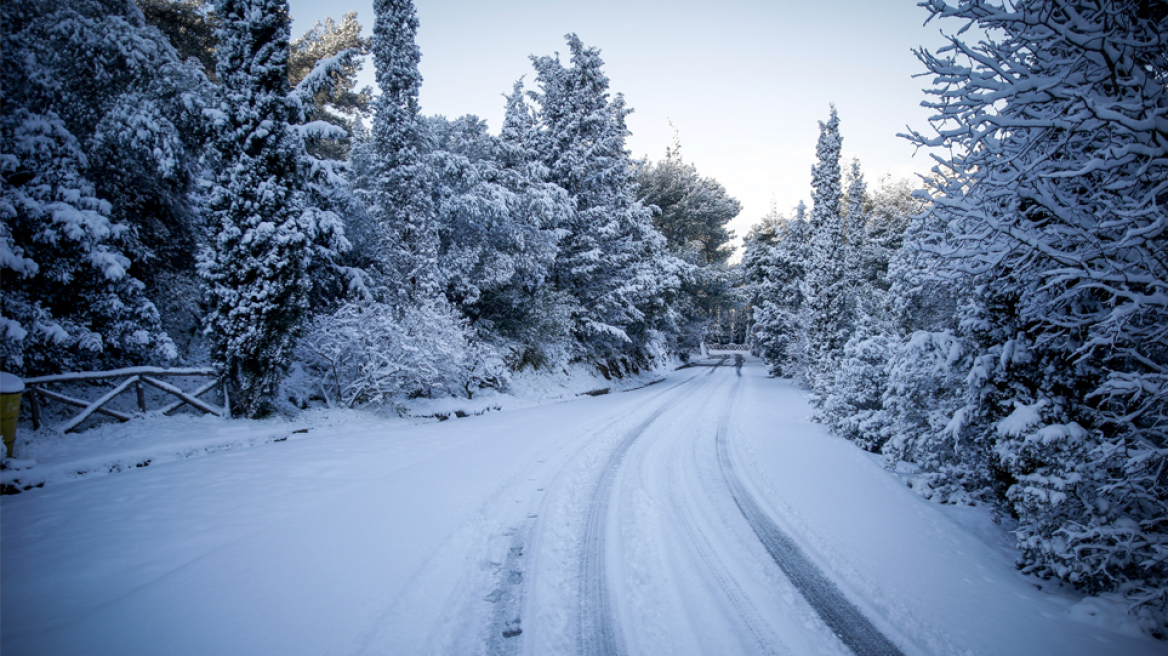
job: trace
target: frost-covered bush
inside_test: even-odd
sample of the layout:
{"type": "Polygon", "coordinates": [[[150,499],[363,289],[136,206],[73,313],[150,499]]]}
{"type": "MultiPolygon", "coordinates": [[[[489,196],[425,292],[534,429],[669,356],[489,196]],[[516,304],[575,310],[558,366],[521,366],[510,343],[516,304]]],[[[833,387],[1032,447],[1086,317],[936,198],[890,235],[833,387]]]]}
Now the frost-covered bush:
{"type": "Polygon", "coordinates": [[[883,397],[885,443],[881,449],[887,467],[894,469],[902,463],[911,463],[921,473],[912,484],[924,496],[944,502],[968,502],[986,494],[987,457],[985,446],[971,439],[966,428],[968,417],[966,380],[971,364],[969,344],[951,332],[932,332],[918,331],[892,351],[887,370],[887,386],[883,397]]]}
{"type": "Polygon", "coordinates": [[[817,418],[827,424],[835,433],[852,441],[868,451],[879,452],[887,438],[886,421],[882,400],[888,381],[888,364],[892,353],[898,345],[895,339],[887,335],[872,332],[863,321],[860,328],[845,345],[842,359],[831,384],[825,392],[822,404],[817,413],[817,418]]]}
{"type": "Polygon", "coordinates": [[[971,389],[979,390],[977,410],[989,421],[977,429],[990,436],[997,491],[1019,523],[1015,532],[1022,555],[1019,564],[1025,572],[1063,579],[1090,593],[1120,591],[1142,604],[1163,605],[1165,590],[1158,582],[1168,576],[1168,540],[1160,529],[1166,518],[1161,453],[1142,438],[1134,424],[1121,431],[1108,430],[1107,409],[1080,402],[1101,383],[1102,373],[1091,363],[1048,348],[1022,334],[999,341],[978,358],[970,377],[971,389]]]}
{"type": "Polygon", "coordinates": [[[573,353],[572,337],[573,317],[577,303],[570,295],[544,287],[532,295],[526,295],[512,302],[516,309],[507,315],[492,319],[480,318],[475,325],[480,335],[490,335],[492,343],[497,343],[503,352],[509,370],[518,371],[528,368],[553,370],[561,368],[571,360],[573,353]]]}
{"type": "Polygon", "coordinates": [[[332,314],[317,317],[298,347],[298,355],[306,370],[315,377],[328,404],[349,407],[381,405],[409,398],[455,395],[469,398],[481,388],[505,388],[509,379],[503,361],[491,346],[479,342],[455,309],[442,300],[400,310],[382,303],[345,303],[332,314]]]}

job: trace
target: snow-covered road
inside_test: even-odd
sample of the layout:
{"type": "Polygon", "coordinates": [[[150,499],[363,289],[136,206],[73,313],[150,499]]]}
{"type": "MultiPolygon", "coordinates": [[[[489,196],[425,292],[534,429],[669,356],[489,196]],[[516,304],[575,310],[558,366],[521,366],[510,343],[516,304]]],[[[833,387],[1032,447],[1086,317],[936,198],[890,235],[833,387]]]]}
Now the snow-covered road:
{"type": "Polygon", "coordinates": [[[1095,616],[1069,592],[1038,588],[1014,570],[1002,533],[977,509],[942,508],[920,499],[867,454],[812,423],[803,393],[750,360],[739,378],[732,367],[693,367],[642,390],[420,426],[322,420],[288,439],[84,480],[61,482],[2,500],[0,507],[0,646],[4,654],[845,654],[1163,654],[1163,643],[1094,626],[1095,616]]]}

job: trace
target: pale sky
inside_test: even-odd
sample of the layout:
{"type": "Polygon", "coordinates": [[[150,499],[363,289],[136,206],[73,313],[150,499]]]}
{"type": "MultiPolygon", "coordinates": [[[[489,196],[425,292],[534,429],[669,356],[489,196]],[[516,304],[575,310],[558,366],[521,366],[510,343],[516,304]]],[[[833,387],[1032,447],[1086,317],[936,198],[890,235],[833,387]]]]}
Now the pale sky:
{"type": "MultiPolygon", "coordinates": [[[[923,28],[927,13],[912,0],[681,0],[511,0],[503,3],[478,0],[416,0],[423,81],[420,99],[423,114],[478,115],[496,134],[501,124],[505,95],[522,75],[531,89],[535,77],[528,56],[559,53],[566,64],[570,54],[563,35],[575,31],[586,46],[600,48],[612,93],[623,93],[630,108],[628,146],[634,156],[660,160],[673,135],[669,120],[679,129],[683,159],[694,164],[703,176],[716,178],[744,207],[731,226],[740,237],[766,214],[773,199],[785,214],[802,199],[810,205],[810,173],[819,126],[834,101],[840,114],[844,160],[858,157],[871,188],[884,175],[908,177],[931,168],[929,157],[895,135],[907,126],[926,131],[929,111],[919,106],[930,78],[912,77],[924,70],[910,50],[923,45],[935,50],[943,43],[938,30],[955,31],[958,25],[932,23],[923,28]]],[[[290,0],[294,37],[304,33],[316,21],[355,10],[368,35],[373,25],[372,0],[290,0]]],[[[372,61],[366,64],[362,79],[373,86],[372,61]]]]}

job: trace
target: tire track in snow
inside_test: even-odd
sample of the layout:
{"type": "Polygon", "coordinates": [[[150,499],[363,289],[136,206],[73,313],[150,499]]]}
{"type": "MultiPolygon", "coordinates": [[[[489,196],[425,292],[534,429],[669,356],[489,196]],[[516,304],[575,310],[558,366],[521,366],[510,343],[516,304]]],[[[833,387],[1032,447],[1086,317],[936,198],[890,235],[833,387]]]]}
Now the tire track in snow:
{"type": "Polygon", "coordinates": [[[717,584],[725,597],[731,604],[748,631],[754,643],[763,654],[782,654],[791,653],[790,649],[775,637],[769,635],[757,613],[741,588],[722,562],[714,552],[713,544],[706,534],[691,518],[695,513],[687,508],[687,502],[682,498],[681,487],[676,477],[676,469],[670,469],[668,476],[671,492],[670,499],[674,514],[688,539],[690,545],[701,561],[704,569],[717,584]]]}
{"type": "MultiPolygon", "coordinates": [[[[730,408],[721,419],[716,439],[719,465],[737,506],[773,560],[824,622],[847,647],[860,656],[903,656],[901,650],[876,628],[868,618],[846,598],[836,585],[806,556],[796,543],[775,524],[756,503],[736,474],[729,455],[727,435],[731,413],[730,408]]],[[[736,399],[741,386],[741,378],[735,382],[731,398],[736,399]]]]}
{"type": "MultiPolygon", "coordinates": [[[[486,653],[492,656],[512,656],[521,652],[522,639],[522,612],[527,594],[526,588],[530,580],[526,555],[529,545],[533,544],[539,522],[537,518],[546,516],[549,495],[543,495],[526,513],[526,520],[503,534],[509,538],[508,553],[499,567],[499,578],[495,589],[484,599],[493,605],[490,622],[485,639],[486,653]]],[[[626,417],[626,412],[592,430],[571,451],[571,455],[561,460],[561,465],[540,482],[535,490],[541,493],[554,487],[581,452],[588,448],[595,438],[606,434],[626,417]]],[[[712,370],[704,374],[696,374],[650,393],[641,406],[654,402],[678,388],[710,374],[712,370]]],[[[665,407],[672,406],[675,402],[667,401],[665,407]]]]}
{"type": "MultiPolygon", "coordinates": [[[[685,391],[663,404],[622,438],[605,463],[598,483],[592,495],[585,524],[580,578],[579,629],[577,651],[582,656],[619,656],[624,654],[624,647],[614,615],[606,578],[605,537],[609,505],[617,470],[625,454],[640,435],[663,414],[703,387],[706,380],[702,380],[693,388],[685,391]]],[[[707,379],[718,369],[716,365],[700,378],[707,379]]],[[[694,382],[693,377],[685,382],[694,382]]]]}

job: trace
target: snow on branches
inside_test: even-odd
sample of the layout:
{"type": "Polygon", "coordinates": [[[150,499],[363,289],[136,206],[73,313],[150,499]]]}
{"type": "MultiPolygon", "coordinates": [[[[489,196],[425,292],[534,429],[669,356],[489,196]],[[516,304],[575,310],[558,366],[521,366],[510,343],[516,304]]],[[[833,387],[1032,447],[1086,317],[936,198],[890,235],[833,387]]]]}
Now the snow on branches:
{"type": "Polygon", "coordinates": [[[325,257],[345,244],[340,222],[308,201],[309,179],[312,169],[296,124],[302,116],[299,99],[290,94],[287,71],[289,18],[284,0],[219,0],[216,7],[222,21],[217,71],[222,84],[220,111],[224,117],[215,142],[219,171],[208,204],[213,223],[213,238],[200,263],[211,306],[206,329],[212,341],[213,355],[223,369],[236,414],[251,417],[271,413],[279,385],[289,365],[296,338],[302,333],[313,283],[309,273],[320,244],[325,257]]]}
{"type": "Polygon", "coordinates": [[[931,93],[935,135],[911,133],[913,143],[954,153],[940,161],[932,191],[936,254],[946,277],[972,280],[976,288],[962,324],[980,352],[978,374],[970,379],[977,396],[972,430],[991,441],[1011,512],[1017,516],[1026,571],[1061,577],[1091,591],[1122,591],[1136,604],[1168,606],[1168,258],[1168,29],[1168,8],[1162,3],[1127,0],[1026,0],[1008,5],[976,0],[955,5],[933,0],[922,4],[936,17],[961,19],[982,29],[987,37],[973,45],[955,36],[938,53],[917,53],[935,79],[931,93]],[[1020,408],[1030,408],[1027,422],[1017,420],[1020,408]]]}

